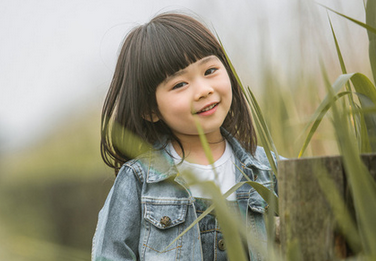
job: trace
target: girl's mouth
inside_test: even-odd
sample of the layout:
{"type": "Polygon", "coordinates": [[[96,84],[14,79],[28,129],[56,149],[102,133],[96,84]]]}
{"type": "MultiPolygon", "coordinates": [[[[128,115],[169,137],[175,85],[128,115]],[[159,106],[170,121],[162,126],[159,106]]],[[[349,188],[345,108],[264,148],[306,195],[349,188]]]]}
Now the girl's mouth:
{"type": "Polygon", "coordinates": [[[196,114],[200,114],[208,111],[213,109],[214,108],[219,104],[217,103],[215,103],[211,105],[207,107],[206,107],[203,109],[197,112],[196,113],[196,114]]]}

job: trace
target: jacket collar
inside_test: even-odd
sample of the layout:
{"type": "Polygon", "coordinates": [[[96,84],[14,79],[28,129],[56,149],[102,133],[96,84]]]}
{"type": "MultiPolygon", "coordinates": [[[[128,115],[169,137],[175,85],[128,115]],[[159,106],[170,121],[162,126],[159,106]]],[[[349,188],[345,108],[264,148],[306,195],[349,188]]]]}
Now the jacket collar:
{"type": "Polygon", "coordinates": [[[249,168],[254,167],[261,170],[270,170],[272,169],[268,166],[262,163],[258,158],[261,151],[263,151],[262,147],[257,147],[255,154],[255,156],[253,156],[243,148],[237,140],[230,134],[224,129],[221,129],[222,132],[231,146],[235,155],[236,158],[239,159],[240,163],[245,167],[249,168]]]}
{"type": "MultiPolygon", "coordinates": [[[[155,183],[174,177],[178,175],[178,171],[168,149],[168,145],[163,149],[151,151],[140,158],[140,160],[147,169],[147,173],[146,180],[147,183],[155,183]]],[[[250,168],[256,168],[262,170],[270,170],[270,167],[262,163],[257,159],[258,153],[262,149],[258,147],[255,153],[255,157],[243,149],[239,142],[230,134],[226,130],[222,128],[221,130],[224,136],[232,148],[236,158],[240,161],[240,163],[243,167],[250,168]]]]}

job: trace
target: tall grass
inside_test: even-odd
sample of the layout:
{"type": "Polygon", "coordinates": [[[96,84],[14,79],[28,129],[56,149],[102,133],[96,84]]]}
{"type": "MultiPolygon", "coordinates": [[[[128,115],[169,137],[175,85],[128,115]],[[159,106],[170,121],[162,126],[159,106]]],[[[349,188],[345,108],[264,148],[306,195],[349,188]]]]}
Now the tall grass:
{"type": "MultiPolygon", "coordinates": [[[[313,155],[326,150],[318,147],[323,146],[330,147],[335,144],[335,152],[339,152],[343,156],[347,177],[350,181],[357,216],[354,220],[326,174],[318,172],[319,181],[328,198],[335,216],[350,246],[356,253],[360,253],[370,260],[375,259],[376,231],[375,219],[376,185],[360,160],[359,153],[375,151],[375,113],[376,95],[374,82],[361,73],[348,72],[346,59],[342,54],[335,26],[329,23],[338,60],[338,66],[342,72],[332,84],[327,72],[325,61],[321,62],[322,74],[326,95],[321,102],[315,105],[315,98],[320,96],[319,77],[303,81],[299,70],[290,77],[301,87],[285,91],[282,85],[286,84],[268,68],[262,73],[264,93],[258,97],[248,86],[243,88],[251,109],[260,142],[267,152],[273,151],[278,157],[278,150],[292,157],[303,157],[307,155],[313,155]],[[315,106],[315,110],[308,119],[304,117],[311,114],[311,106],[315,106]],[[325,142],[315,142],[321,138],[325,142]],[[300,102],[300,107],[293,105],[300,102]],[[297,137],[302,137],[303,141],[297,137]]],[[[279,212],[278,201],[271,191],[257,183],[250,180],[237,184],[223,196],[213,182],[200,184],[210,192],[214,200],[213,204],[188,229],[192,227],[215,208],[227,245],[229,260],[245,260],[245,252],[238,240],[247,237],[261,253],[263,251],[237,219],[233,218],[224,200],[241,185],[248,184],[257,190],[271,206],[265,218],[267,222],[270,241],[268,252],[269,260],[302,260],[298,242],[294,242],[288,246],[287,254],[283,257],[278,248],[274,248],[274,215],[279,212]]],[[[18,244],[32,246],[31,252],[22,254],[23,256],[17,260],[40,260],[41,252],[50,260],[55,258],[51,249],[72,254],[61,255],[62,260],[87,260],[84,252],[15,236],[3,246],[15,251],[14,247],[18,244]],[[39,248],[39,252],[32,252],[39,248]]],[[[366,24],[327,7],[329,13],[341,16],[345,20],[350,21],[367,30],[369,41],[369,60],[374,80],[376,77],[376,0],[367,0],[366,24]]],[[[137,141],[133,149],[142,151],[150,145],[137,141]]],[[[273,171],[277,174],[278,169],[270,153],[268,155],[273,171]]],[[[0,256],[10,260],[15,259],[14,255],[0,251],[0,256]]],[[[205,137],[201,135],[204,148],[207,148],[205,137]]],[[[211,159],[209,150],[205,149],[207,156],[211,159]]],[[[75,164],[74,169],[78,168],[75,164]]]]}
{"type": "MultiPolygon", "coordinates": [[[[376,256],[376,251],[373,247],[376,243],[376,226],[374,220],[376,216],[376,185],[360,158],[360,153],[375,151],[375,138],[376,122],[374,113],[376,101],[376,90],[374,84],[362,73],[348,73],[342,55],[334,29],[330,22],[333,39],[342,73],[333,84],[329,83],[324,63],[322,63],[323,77],[327,87],[327,95],[319,105],[306,125],[304,132],[305,139],[297,156],[302,157],[316,131],[324,118],[330,112],[338,150],[342,154],[347,178],[350,182],[350,188],[354,201],[356,216],[356,222],[352,219],[341,197],[336,193],[335,188],[328,176],[320,172],[320,183],[325,192],[330,198],[329,202],[340,226],[354,252],[362,256],[367,260],[373,260],[376,256]]],[[[227,252],[229,260],[246,260],[245,251],[241,243],[242,238],[248,238],[257,250],[267,256],[269,260],[301,260],[302,256],[298,241],[292,241],[291,245],[287,246],[287,252],[284,257],[273,244],[274,236],[274,215],[279,212],[278,201],[273,192],[256,182],[249,180],[236,185],[223,196],[213,182],[200,183],[202,187],[212,196],[213,204],[179,236],[171,242],[171,244],[184,234],[195,225],[206,215],[215,209],[227,246],[227,252]],[[258,191],[261,196],[267,201],[271,209],[265,217],[269,232],[269,247],[266,253],[242,225],[232,214],[225,204],[226,197],[244,184],[248,184],[258,191]]],[[[232,65],[231,66],[242,88],[250,107],[259,138],[267,153],[269,161],[274,173],[278,176],[278,169],[271,153],[272,152],[279,156],[266,120],[254,95],[250,88],[243,86],[232,65]]],[[[205,154],[212,165],[213,161],[208,144],[200,126],[197,125],[205,154]]],[[[341,14],[336,13],[364,27],[372,33],[376,32],[373,27],[341,14]]],[[[286,106],[286,96],[282,96],[278,102],[282,109],[286,106]]],[[[373,5],[369,0],[368,8],[373,5]]],[[[193,176],[190,181],[195,183],[193,176]]],[[[190,176],[189,172],[184,174],[190,176]]]]}
{"type": "MultiPolygon", "coordinates": [[[[331,111],[333,128],[339,151],[343,158],[343,162],[351,193],[354,201],[356,221],[354,221],[346,208],[342,198],[336,192],[335,187],[324,173],[318,170],[317,171],[321,186],[327,196],[338,223],[350,246],[355,253],[367,260],[376,260],[376,250],[374,246],[376,242],[376,224],[374,220],[376,216],[376,183],[363,163],[360,157],[360,153],[376,152],[376,89],[374,83],[362,73],[348,73],[345,64],[333,26],[329,18],[330,26],[342,73],[332,85],[329,82],[324,63],[322,63],[322,69],[324,81],[327,87],[327,94],[312,116],[304,130],[306,137],[298,156],[302,156],[321,122],[328,112],[331,111]]],[[[278,155],[266,121],[250,88],[242,87],[252,112],[253,117],[259,138],[267,151],[273,151],[278,155]]],[[[370,42],[370,49],[369,56],[373,74],[376,80],[375,67],[376,55],[375,50],[376,26],[376,1],[369,0],[366,7],[367,20],[366,24],[328,8],[327,9],[367,29],[370,42]]],[[[292,245],[287,246],[286,256],[276,256],[273,248],[268,249],[272,254],[268,259],[275,260],[301,260],[299,245],[293,241],[292,245]]],[[[269,153],[268,157],[273,170],[277,174],[275,163],[269,153]]],[[[282,96],[277,104],[281,104],[280,110],[286,106],[282,96]]],[[[236,260],[234,256],[229,255],[230,260],[236,260]]],[[[269,226],[274,224],[268,222],[269,226]]]]}

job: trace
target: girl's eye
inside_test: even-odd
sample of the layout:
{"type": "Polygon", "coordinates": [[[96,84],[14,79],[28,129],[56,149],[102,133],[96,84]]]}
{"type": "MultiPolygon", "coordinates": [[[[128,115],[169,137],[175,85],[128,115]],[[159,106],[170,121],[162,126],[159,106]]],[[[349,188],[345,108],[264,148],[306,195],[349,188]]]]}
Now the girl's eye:
{"type": "Polygon", "coordinates": [[[179,83],[172,87],[174,88],[172,88],[173,90],[176,89],[186,86],[185,85],[188,83],[182,82],[180,83],[179,83]]]}
{"type": "Polygon", "coordinates": [[[209,75],[214,73],[217,69],[215,68],[211,68],[205,71],[205,75],[209,75]]]}

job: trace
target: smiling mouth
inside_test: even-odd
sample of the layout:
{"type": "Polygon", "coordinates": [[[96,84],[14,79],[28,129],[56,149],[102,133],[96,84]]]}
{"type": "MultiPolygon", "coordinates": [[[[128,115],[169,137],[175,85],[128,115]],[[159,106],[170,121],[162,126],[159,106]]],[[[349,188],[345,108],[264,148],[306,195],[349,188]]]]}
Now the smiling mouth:
{"type": "Polygon", "coordinates": [[[198,114],[208,111],[212,109],[218,105],[218,103],[215,103],[211,105],[207,107],[206,107],[200,111],[196,112],[196,114],[198,114]]]}

